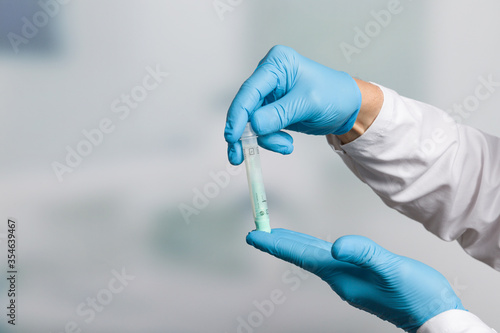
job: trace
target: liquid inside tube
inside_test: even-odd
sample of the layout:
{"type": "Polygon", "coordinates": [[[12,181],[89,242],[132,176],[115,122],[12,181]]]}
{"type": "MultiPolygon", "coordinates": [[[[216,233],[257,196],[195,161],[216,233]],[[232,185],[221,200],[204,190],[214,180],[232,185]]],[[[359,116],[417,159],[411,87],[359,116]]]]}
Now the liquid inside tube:
{"type": "Polygon", "coordinates": [[[242,146],[243,150],[249,188],[253,211],[254,218],[257,230],[268,232],[271,232],[267,201],[262,174],[259,148],[257,142],[257,137],[255,133],[252,129],[250,123],[247,123],[245,130],[241,138],[242,146]]]}

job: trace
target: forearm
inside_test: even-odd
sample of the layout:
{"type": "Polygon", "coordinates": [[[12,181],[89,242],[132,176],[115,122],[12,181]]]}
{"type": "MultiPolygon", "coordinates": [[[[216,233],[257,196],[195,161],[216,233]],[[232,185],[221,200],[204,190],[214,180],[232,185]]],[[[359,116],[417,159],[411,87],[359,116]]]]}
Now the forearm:
{"type": "Polygon", "coordinates": [[[356,82],[361,92],[362,98],[361,106],[355,123],[352,129],[347,133],[338,136],[342,143],[345,144],[353,141],[365,133],[366,131],[371,125],[378,115],[383,104],[384,97],[380,88],[373,84],[358,79],[354,79],[356,82]]]}

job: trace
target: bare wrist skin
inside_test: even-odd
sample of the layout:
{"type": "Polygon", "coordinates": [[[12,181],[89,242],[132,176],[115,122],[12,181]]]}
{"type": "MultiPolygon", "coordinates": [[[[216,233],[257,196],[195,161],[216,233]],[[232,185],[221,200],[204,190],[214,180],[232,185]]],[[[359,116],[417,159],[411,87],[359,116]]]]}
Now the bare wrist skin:
{"type": "Polygon", "coordinates": [[[381,89],[377,86],[370,83],[358,79],[354,79],[356,82],[361,92],[362,98],[361,107],[354,125],[350,131],[342,135],[337,135],[343,145],[353,141],[366,132],[378,115],[383,104],[384,97],[381,89]]]}

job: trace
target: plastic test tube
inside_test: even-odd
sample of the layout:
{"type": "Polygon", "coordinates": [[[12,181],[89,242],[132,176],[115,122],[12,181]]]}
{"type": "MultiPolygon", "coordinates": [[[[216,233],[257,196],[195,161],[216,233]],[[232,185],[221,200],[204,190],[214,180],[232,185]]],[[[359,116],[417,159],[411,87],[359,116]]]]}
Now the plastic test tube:
{"type": "Polygon", "coordinates": [[[250,123],[247,123],[241,139],[248,182],[254,218],[257,230],[268,232],[271,232],[266,195],[263,181],[260,158],[259,148],[257,142],[257,136],[253,130],[250,123]]]}

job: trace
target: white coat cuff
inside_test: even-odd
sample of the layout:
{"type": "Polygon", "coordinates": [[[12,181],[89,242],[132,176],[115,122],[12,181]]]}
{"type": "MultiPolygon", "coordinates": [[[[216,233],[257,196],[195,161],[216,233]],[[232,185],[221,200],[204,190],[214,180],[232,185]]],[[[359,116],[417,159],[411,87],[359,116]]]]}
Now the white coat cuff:
{"type": "Polygon", "coordinates": [[[481,321],[478,317],[471,313],[463,310],[448,310],[430,319],[421,326],[417,331],[417,333],[495,333],[497,332],[481,321]]]}

